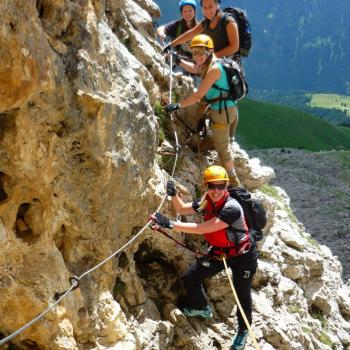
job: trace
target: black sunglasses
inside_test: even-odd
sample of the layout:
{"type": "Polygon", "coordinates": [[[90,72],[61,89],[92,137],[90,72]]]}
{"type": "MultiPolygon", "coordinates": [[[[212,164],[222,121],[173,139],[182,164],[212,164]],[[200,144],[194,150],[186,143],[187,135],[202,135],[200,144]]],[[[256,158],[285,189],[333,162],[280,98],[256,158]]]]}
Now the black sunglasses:
{"type": "Polygon", "coordinates": [[[218,190],[222,190],[226,189],[226,183],[224,184],[218,184],[210,183],[210,181],[207,185],[207,188],[210,190],[216,189],[218,190]]]}

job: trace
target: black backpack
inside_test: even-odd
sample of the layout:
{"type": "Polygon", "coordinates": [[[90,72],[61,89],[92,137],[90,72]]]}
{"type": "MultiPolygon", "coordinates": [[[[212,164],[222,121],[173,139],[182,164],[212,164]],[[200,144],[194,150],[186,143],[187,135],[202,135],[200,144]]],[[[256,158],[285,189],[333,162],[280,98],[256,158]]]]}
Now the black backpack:
{"type": "MultiPolygon", "coordinates": [[[[252,198],[250,192],[243,187],[228,188],[229,196],[237,200],[241,206],[245,215],[245,219],[249,229],[251,237],[254,241],[259,241],[263,238],[263,234],[262,230],[265,226],[267,221],[266,212],[261,203],[252,198]]],[[[229,240],[234,242],[237,236],[234,231],[234,238],[228,237],[229,240]]]]}
{"type": "MultiPolygon", "coordinates": [[[[231,7],[227,7],[223,9],[224,15],[223,17],[225,25],[227,16],[232,16],[236,22],[238,27],[239,39],[240,44],[238,53],[242,56],[247,57],[249,54],[251,49],[252,43],[251,28],[245,10],[238,8],[231,7]]],[[[221,20],[219,24],[221,26],[221,20]]],[[[226,28],[226,25],[223,26],[226,28]]]]}
{"type": "Polygon", "coordinates": [[[217,84],[213,84],[213,88],[221,91],[220,97],[216,99],[212,100],[206,100],[209,102],[215,102],[215,100],[233,100],[237,101],[245,97],[248,92],[248,84],[244,78],[238,63],[233,60],[229,58],[224,58],[216,60],[216,62],[220,63],[224,69],[226,75],[229,88],[228,90],[220,88],[217,84]]]}

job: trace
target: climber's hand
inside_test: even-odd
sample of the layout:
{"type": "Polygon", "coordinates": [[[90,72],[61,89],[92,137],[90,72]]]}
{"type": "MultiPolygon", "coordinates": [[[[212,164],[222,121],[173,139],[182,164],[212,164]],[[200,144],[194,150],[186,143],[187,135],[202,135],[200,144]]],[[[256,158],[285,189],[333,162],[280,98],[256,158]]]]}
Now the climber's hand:
{"type": "Polygon", "coordinates": [[[165,109],[166,113],[170,113],[175,111],[181,108],[180,104],[178,103],[170,103],[165,106],[165,109]]]}
{"type": "Polygon", "coordinates": [[[156,222],[154,223],[161,227],[171,229],[174,227],[174,223],[167,217],[158,212],[157,211],[153,217],[154,217],[153,221],[156,222]]]}
{"type": "Polygon", "coordinates": [[[175,181],[169,180],[168,179],[166,186],[167,195],[172,197],[176,196],[177,192],[174,182],[175,181]]]}

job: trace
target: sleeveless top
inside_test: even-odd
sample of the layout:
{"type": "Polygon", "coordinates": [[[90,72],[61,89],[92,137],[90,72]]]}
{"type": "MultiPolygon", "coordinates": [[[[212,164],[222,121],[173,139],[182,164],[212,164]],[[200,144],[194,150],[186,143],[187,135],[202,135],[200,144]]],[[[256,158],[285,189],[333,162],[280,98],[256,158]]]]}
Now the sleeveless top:
{"type": "Polygon", "coordinates": [[[222,13],[221,12],[221,17],[218,22],[215,28],[211,29],[209,26],[210,22],[211,21],[206,18],[205,18],[200,22],[203,26],[204,30],[203,34],[210,36],[213,41],[214,47],[214,52],[220,51],[229,45],[229,42],[226,29],[226,26],[228,22],[234,22],[235,24],[235,20],[230,16],[226,16],[222,13]]]}
{"type": "MultiPolygon", "coordinates": [[[[219,67],[221,74],[220,78],[214,83],[220,88],[227,89],[228,91],[229,87],[227,80],[226,72],[222,66],[219,62],[215,62],[214,64],[215,64],[219,67]]],[[[205,96],[206,100],[208,100],[215,99],[220,97],[220,90],[211,87],[208,91],[205,96]]],[[[233,107],[237,105],[237,102],[233,100],[227,100],[226,103],[227,108],[233,107]]],[[[219,101],[211,104],[211,109],[214,110],[220,110],[220,103],[219,101]]]]}

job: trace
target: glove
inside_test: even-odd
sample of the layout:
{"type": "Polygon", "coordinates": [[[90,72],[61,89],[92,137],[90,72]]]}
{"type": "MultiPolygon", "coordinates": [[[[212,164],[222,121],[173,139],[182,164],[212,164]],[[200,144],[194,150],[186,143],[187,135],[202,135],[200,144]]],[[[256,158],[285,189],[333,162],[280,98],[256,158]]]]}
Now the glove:
{"type": "Polygon", "coordinates": [[[194,200],[192,203],[192,207],[194,210],[195,211],[199,213],[203,212],[206,207],[207,203],[207,200],[203,199],[199,198],[201,199],[194,200]]]}
{"type": "Polygon", "coordinates": [[[196,199],[198,200],[194,200],[192,203],[192,208],[197,212],[199,212],[200,205],[201,199],[196,199]]]}
{"type": "Polygon", "coordinates": [[[154,219],[155,223],[159,225],[160,227],[172,229],[174,227],[174,223],[167,217],[158,212],[155,213],[154,219]]]}
{"type": "Polygon", "coordinates": [[[179,103],[169,103],[171,104],[167,104],[165,107],[165,111],[168,113],[174,112],[175,111],[181,108],[179,103]]]}
{"type": "Polygon", "coordinates": [[[175,181],[169,180],[168,179],[166,186],[167,195],[172,197],[176,196],[177,192],[174,182],[175,181]]]}
{"type": "Polygon", "coordinates": [[[163,52],[165,53],[169,52],[172,47],[170,42],[168,45],[167,43],[167,45],[163,47],[163,52]]]}
{"type": "Polygon", "coordinates": [[[177,52],[173,51],[171,53],[173,57],[173,62],[174,60],[175,65],[179,65],[180,63],[181,58],[180,57],[177,52]]]}

